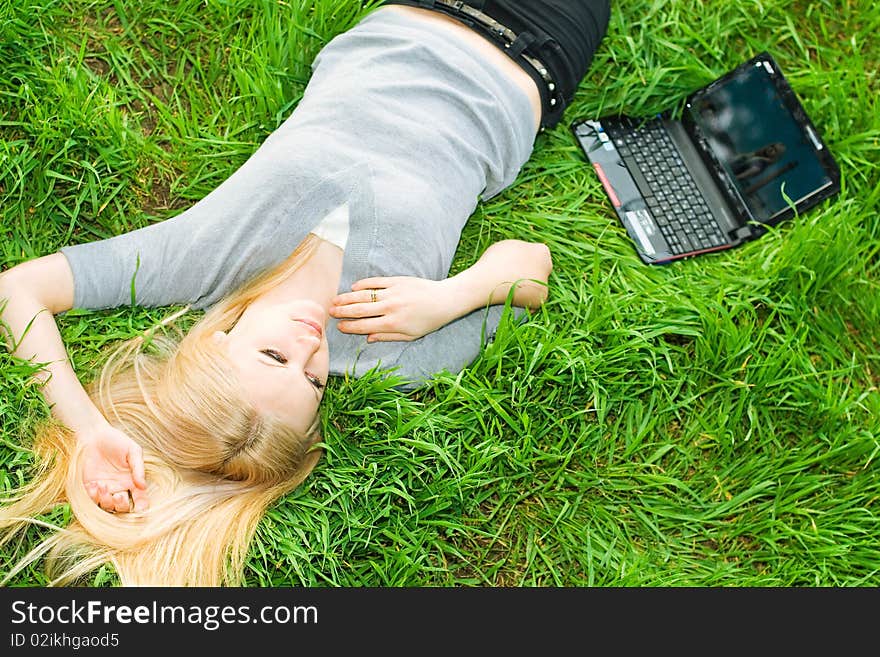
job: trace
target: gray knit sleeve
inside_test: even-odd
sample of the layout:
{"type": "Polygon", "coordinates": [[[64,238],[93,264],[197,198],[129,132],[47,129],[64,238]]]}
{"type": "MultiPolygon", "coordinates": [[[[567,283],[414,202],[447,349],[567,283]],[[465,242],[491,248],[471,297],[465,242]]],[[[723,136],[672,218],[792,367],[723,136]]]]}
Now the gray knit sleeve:
{"type": "Polygon", "coordinates": [[[206,196],[176,216],[140,229],[107,239],[62,248],[74,274],[74,306],[86,309],[102,309],[135,303],[146,307],[189,303],[195,310],[208,307],[256,275],[286,258],[326,212],[346,201],[348,189],[344,184],[358,165],[317,167],[303,166],[312,156],[292,140],[285,140],[282,136],[268,139],[244,165],[206,196]]]}
{"type": "Polygon", "coordinates": [[[79,308],[96,309],[115,307],[132,303],[145,306],[158,306],[189,303],[195,308],[207,307],[268,265],[286,257],[308,230],[307,226],[291,226],[291,217],[296,217],[303,187],[297,177],[296,162],[266,144],[231,176],[206,196],[178,215],[146,227],[107,239],[62,248],[74,274],[74,305],[79,308]]]}
{"type": "Polygon", "coordinates": [[[212,235],[214,228],[196,221],[186,222],[184,216],[177,217],[107,239],[63,247],[61,251],[67,259],[73,273],[74,287],[74,307],[86,309],[112,308],[130,304],[157,306],[196,302],[210,293],[222,275],[222,258],[217,257],[221,241],[218,235],[212,235]]]}

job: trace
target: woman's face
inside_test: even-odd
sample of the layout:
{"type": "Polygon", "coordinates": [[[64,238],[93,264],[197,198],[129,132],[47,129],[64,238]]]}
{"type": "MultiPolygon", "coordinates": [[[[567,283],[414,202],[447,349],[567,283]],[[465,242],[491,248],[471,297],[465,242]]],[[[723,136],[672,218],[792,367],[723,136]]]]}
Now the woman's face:
{"type": "Polygon", "coordinates": [[[257,300],[248,307],[234,327],[228,333],[216,332],[214,338],[224,345],[242,383],[252,402],[260,412],[277,418],[295,430],[305,433],[311,425],[318,410],[329,370],[329,351],[325,333],[327,314],[319,304],[309,300],[277,302],[257,300]]]}

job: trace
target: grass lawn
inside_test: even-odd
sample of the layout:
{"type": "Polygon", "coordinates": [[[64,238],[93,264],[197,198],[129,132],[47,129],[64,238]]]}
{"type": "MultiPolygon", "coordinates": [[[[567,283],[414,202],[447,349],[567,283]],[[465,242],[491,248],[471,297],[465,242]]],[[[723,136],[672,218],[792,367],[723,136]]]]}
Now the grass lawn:
{"type": "MultiPolygon", "coordinates": [[[[259,527],[246,570],[248,586],[637,586],[764,587],[875,586],[880,580],[880,440],[880,221],[879,6],[867,0],[834,1],[770,0],[617,0],[607,36],[563,123],[539,136],[533,156],[512,188],[478,208],[465,229],[452,270],[469,265],[495,239],[545,240],[555,256],[549,302],[523,326],[503,325],[495,342],[461,375],[440,375],[429,388],[407,394],[392,390],[378,375],[356,380],[331,379],[323,408],[326,455],[303,485],[272,508],[259,527]],[[616,112],[653,113],[764,49],[775,56],[841,165],[843,190],[834,200],[737,249],[663,266],[642,265],[567,127],[574,118],[616,112]]],[[[297,105],[318,49],[369,9],[347,0],[7,1],[0,6],[0,262],[3,269],[69,244],[104,238],[171,217],[208,193],[236,169],[297,105]]],[[[49,412],[37,388],[27,382],[35,368],[0,349],[0,489],[9,490],[27,479],[32,429],[49,412]]],[[[173,309],[68,312],[58,322],[81,379],[93,378],[108,346],[147,329],[173,309]]],[[[46,529],[36,527],[0,551],[0,571],[26,552],[46,529]]],[[[46,580],[39,565],[17,574],[11,585],[42,585],[46,580]]],[[[92,586],[115,585],[115,572],[102,568],[85,583],[92,586]]],[[[60,506],[44,520],[64,525],[70,512],[60,506]]]]}

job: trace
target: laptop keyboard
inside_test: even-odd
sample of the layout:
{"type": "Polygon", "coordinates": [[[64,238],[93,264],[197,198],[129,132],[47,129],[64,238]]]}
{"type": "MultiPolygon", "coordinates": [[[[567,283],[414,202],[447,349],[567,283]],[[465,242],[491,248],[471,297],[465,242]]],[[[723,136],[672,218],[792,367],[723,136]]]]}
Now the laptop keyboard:
{"type": "Polygon", "coordinates": [[[641,120],[623,117],[618,124],[606,125],[606,129],[645,199],[651,213],[674,255],[678,255],[726,245],[730,242],[720,229],[667,132],[659,118],[641,120]]]}

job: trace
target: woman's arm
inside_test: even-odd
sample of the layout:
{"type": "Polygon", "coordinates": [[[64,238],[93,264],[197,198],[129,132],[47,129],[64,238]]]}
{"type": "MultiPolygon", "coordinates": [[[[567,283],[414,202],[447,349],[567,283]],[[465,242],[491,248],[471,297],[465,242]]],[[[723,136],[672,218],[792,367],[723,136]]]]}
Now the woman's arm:
{"type": "Polygon", "coordinates": [[[69,310],[73,300],[73,281],[71,271],[63,255],[55,254],[25,262],[0,274],[0,303],[5,302],[0,329],[16,357],[46,365],[35,377],[42,385],[42,392],[57,419],[67,427],[78,433],[97,423],[103,418],[80,384],[69,361],[54,318],[55,314],[69,310]]]}
{"type": "Polygon", "coordinates": [[[504,303],[513,288],[512,305],[532,309],[539,307],[547,299],[547,282],[552,269],[552,259],[549,249],[545,244],[515,240],[504,240],[492,244],[473,265],[456,275],[440,281],[435,281],[414,277],[380,277],[363,279],[353,284],[351,292],[337,295],[329,314],[342,320],[337,326],[342,332],[368,335],[368,341],[415,340],[479,308],[504,303]],[[375,290],[376,301],[372,300],[371,290],[375,290]]]}
{"type": "Polygon", "coordinates": [[[550,251],[546,244],[514,240],[503,240],[490,245],[475,264],[457,275],[447,279],[446,283],[460,299],[458,303],[460,307],[454,319],[484,306],[505,303],[511,288],[515,285],[511,305],[535,310],[546,301],[548,294],[547,284],[552,268],[552,259],[550,251]]]}
{"type": "Polygon", "coordinates": [[[54,316],[71,308],[73,301],[73,277],[65,256],[58,253],[22,263],[0,274],[0,333],[15,356],[44,366],[35,376],[41,385],[41,390],[56,419],[72,431],[85,448],[84,481],[92,498],[105,509],[115,511],[129,511],[128,494],[120,492],[130,490],[137,509],[146,508],[144,469],[140,447],[121,432],[112,427],[92,402],[75,373],[66,353],[54,316]]]}

